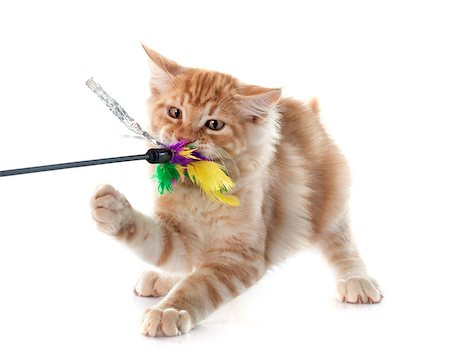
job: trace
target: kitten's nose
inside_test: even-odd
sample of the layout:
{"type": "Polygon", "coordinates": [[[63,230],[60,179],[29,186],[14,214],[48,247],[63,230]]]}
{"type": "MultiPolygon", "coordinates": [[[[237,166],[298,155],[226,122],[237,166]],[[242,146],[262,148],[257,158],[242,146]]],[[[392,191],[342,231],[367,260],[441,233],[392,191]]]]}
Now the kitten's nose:
{"type": "Polygon", "coordinates": [[[189,143],[195,142],[196,138],[193,134],[193,133],[187,130],[179,130],[175,132],[174,135],[176,138],[176,139],[180,141],[183,140],[189,141],[189,143]]]}

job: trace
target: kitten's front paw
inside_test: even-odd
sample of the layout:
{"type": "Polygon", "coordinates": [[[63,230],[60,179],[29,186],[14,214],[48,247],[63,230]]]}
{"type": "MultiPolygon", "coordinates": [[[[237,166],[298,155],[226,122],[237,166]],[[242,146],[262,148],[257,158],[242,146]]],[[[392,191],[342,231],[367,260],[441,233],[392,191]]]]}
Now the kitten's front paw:
{"type": "Polygon", "coordinates": [[[135,287],[134,291],[135,295],[143,297],[158,297],[165,296],[179,280],[179,277],[167,274],[159,273],[155,271],[147,271],[142,274],[135,287]]]}
{"type": "Polygon", "coordinates": [[[96,191],[92,197],[90,203],[92,210],[92,215],[98,229],[110,235],[116,235],[125,229],[134,228],[132,224],[132,217],[133,211],[125,196],[110,185],[104,185],[97,187],[96,191]]]}
{"type": "Polygon", "coordinates": [[[164,309],[156,308],[151,308],[146,310],[143,317],[141,326],[142,334],[151,337],[162,336],[169,337],[187,333],[193,328],[192,320],[190,314],[184,310],[177,310],[173,308],[164,309]]]}
{"type": "Polygon", "coordinates": [[[382,300],[383,296],[376,282],[372,279],[365,277],[351,277],[339,280],[337,287],[338,291],[339,299],[342,302],[357,304],[367,304],[378,303],[382,300]]]}

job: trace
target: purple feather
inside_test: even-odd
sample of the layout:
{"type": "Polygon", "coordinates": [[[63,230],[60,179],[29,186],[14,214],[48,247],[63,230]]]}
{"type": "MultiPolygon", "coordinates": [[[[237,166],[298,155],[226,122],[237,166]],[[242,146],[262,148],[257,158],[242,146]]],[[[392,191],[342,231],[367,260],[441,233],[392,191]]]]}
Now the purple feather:
{"type": "MultiPolygon", "coordinates": [[[[189,144],[189,141],[185,140],[179,140],[181,141],[171,144],[167,146],[172,150],[173,154],[172,158],[170,162],[173,164],[178,164],[184,166],[188,165],[190,163],[195,160],[193,160],[185,157],[179,154],[179,152],[184,150],[187,144],[189,144]]],[[[210,160],[207,158],[197,151],[193,151],[192,155],[202,160],[210,160]]]]}
{"type": "Polygon", "coordinates": [[[175,152],[179,152],[183,150],[186,145],[189,144],[189,141],[185,140],[180,140],[179,142],[173,143],[167,146],[171,149],[171,150],[175,152]]]}
{"type": "Polygon", "coordinates": [[[192,151],[192,155],[202,160],[210,161],[210,159],[203,155],[199,152],[198,151],[194,151],[193,153],[192,151]]]}

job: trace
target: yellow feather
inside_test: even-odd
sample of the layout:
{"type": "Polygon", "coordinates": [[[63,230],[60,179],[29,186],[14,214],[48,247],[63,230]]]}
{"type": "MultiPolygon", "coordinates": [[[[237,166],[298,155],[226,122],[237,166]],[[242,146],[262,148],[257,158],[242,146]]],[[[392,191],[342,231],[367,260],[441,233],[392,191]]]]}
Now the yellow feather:
{"type": "Polygon", "coordinates": [[[186,178],[185,177],[185,170],[182,165],[177,164],[176,166],[175,164],[175,167],[180,177],[182,183],[183,182],[184,182],[186,178]]]}
{"type": "Polygon", "coordinates": [[[220,193],[213,193],[214,197],[219,201],[225,204],[232,206],[239,206],[240,204],[240,199],[233,195],[225,195],[219,192],[220,193]]]}
{"type": "Polygon", "coordinates": [[[184,157],[196,160],[201,160],[192,154],[197,149],[185,149],[183,150],[178,152],[178,154],[184,157]]]}
{"type": "Polygon", "coordinates": [[[216,201],[222,202],[229,205],[235,206],[239,205],[239,200],[236,196],[224,195],[223,193],[233,188],[235,184],[225,173],[221,167],[214,162],[201,160],[199,161],[193,162],[187,165],[187,172],[189,177],[193,183],[200,187],[200,189],[204,191],[207,196],[216,201]]]}

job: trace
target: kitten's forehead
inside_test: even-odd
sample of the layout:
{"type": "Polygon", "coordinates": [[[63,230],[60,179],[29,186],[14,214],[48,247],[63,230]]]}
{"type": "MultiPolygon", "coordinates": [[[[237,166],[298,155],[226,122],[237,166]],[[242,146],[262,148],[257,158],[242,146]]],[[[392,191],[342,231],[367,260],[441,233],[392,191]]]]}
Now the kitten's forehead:
{"type": "Polygon", "coordinates": [[[183,100],[183,104],[190,104],[190,105],[203,108],[207,106],[214,108],[214,106],[222,103],[236,91],[238,86],[236,81],[232,76],[222,73],[203,70],[193,70],[183,75],[178,91],[183,100]]]}

